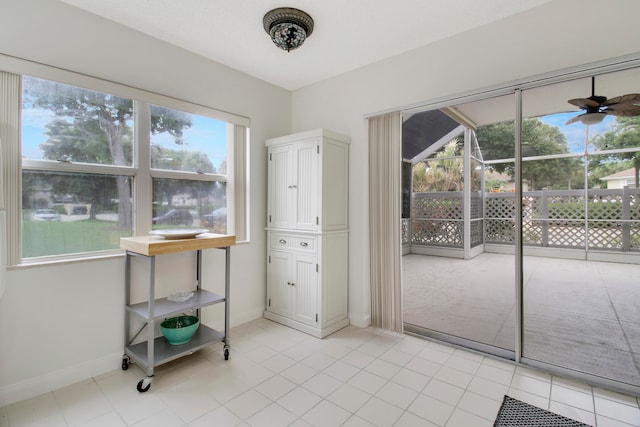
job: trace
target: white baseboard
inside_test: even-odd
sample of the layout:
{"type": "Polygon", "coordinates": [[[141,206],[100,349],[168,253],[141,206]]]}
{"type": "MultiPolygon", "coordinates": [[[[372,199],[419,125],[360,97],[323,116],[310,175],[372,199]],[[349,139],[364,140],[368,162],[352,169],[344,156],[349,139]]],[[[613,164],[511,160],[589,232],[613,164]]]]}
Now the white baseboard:
{"type": "MultiPolygon", "coordinates": [[[[245,312],[239,313],[237,311],[233,313],[233,318],[230,322],[230,328],[242,325],[263,317],[264,307],[259,307],[245,312]]],[[[234,332],[230,331],[230,338],[233,339],[233,333],[234,332]]]]}
{"type": "Polygon", "coordinates": [[[118,352],[98,359],[89,361],[60,370],[26,380],[19,383],[0,388],[0,407],[4,406],[40,395],[87,379],[101,375],[119,368],[122,362],[122,352],[118,352]]]}
{"type": "Polygon", "coordinates": [[[349,325],[349,320],[346,318],[336,322],[324,328],[318,328],[294,320],[265,310],[263,314],[265,318],[282,324],[309,334],[318,338],[323,338],[349,325]]]}

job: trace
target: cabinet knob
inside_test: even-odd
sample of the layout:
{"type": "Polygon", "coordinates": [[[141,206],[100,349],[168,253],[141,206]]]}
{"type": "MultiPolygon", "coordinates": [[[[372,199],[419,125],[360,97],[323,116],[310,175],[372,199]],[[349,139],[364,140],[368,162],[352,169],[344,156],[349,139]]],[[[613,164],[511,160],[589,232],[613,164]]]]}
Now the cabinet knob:
{"type": "Polygon", "coordinates": [[[286,240],[282,239],[280,239],[279,242],[281,244],[286,244],[286,240]]]}
{"type": "Polygon", "coordinates": [[[307,247],[308,245],[308,243],[306,242],[300,242],[300,245],[304,247],[307,247]]]}

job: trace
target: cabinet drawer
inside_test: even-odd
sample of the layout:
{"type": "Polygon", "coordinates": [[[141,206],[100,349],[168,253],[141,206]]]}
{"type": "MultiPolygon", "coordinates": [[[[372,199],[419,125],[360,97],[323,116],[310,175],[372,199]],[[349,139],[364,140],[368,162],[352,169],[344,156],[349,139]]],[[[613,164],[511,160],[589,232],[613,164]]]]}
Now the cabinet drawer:
{"type": "Polygon", "coordinates": [[[302,251],[307,252],[317,252],[317,239],[313,236],[306,236],[289,234],[275,233],[271,233],[270,246],[273,249],[285,249],[302,251]]]}

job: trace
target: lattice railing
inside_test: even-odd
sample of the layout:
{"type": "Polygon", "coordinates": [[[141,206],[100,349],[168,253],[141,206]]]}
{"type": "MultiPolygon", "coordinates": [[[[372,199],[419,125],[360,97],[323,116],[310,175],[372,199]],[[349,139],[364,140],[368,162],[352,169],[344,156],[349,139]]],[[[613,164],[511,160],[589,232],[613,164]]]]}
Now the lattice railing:
{"type": "Polygon", "coordinates": [[[484,242],[483,229],[483,220],[479,220],[475,221],[472,221],[470,226],[471,238],[471,247],[475,247],[480,245],[484,242]]]}
{"type": "Polygon", "coordinates": [[[463,219],[463,192],[442,192],[440,193],[414,193],[412,201],[411,222],[411,244],[433,246],[462,247],[464,234],[463,219]]]}
{"type": "Polygon", "coordinates": [[[463,241],[463,221],[412,220],[412,244],[418,244],[435,246],[462,247],[463,241]]]}
{"type": "Polygon", "coordinates": [[[463,200],[461,192],[446,192],[444,193],[413,193],[412,210],[411,215],[412,219],[426,218],[431,219],[442,219],[463,220],[463,200]]]}
{"type": "Polygon", "coordinates": [[[485,225],[484,238],[486,243],[508,243],[513,244],[515,241],[515,223],[514,219],[502,218],[500,219],[485,219],[484,223],[485,225]]]}
{"type": "MultiPolygon", "coordinates": [[[[640,190],[634,187],[617,190],[589,190],[586,198],[583,190],[568,190],[558,191],[546,190],[523,193],[522,209],[523,219],[523,244],[531,246],[566,248],[601,249],[621,251],[640,251],[640,190]]],[[[448,192],[444,193],[414,193],[410,222],[403,220],[403,243],[432,246],[463,247],[463,192],[448,192]]],[[[482,210],[478,206],[478,199],[472,199],[474,217],[479,212],[485,213],[482,220],[472,222],[471,231],[472,246],[481,243],[513,244],[515,240],[515,193],[486,193],[482,210]]]]}
{"type": "Polygon", "coordinates": [[[401,233],[402,245],[404,246],[409,245],[410,241],[409,235],[410,231],[410,219],[404,218],[403,218],[401,222],[401,233]]]}
{"type": "MultiPolygon", "coordinates": [[[[570,248],[603,249],[625,251],[640,251],[640,190],[633,188],[603,190],[597,189],[589,190],[586,198],[583,190],[565,190],[557,191],[547,190],[523,193],[522,209],[523,213],[523,244],[531,246],[570,248]]],[[[488,193],[485,198],[485,242],[514,244],[515,197],[513,193],[488,193]]]]}

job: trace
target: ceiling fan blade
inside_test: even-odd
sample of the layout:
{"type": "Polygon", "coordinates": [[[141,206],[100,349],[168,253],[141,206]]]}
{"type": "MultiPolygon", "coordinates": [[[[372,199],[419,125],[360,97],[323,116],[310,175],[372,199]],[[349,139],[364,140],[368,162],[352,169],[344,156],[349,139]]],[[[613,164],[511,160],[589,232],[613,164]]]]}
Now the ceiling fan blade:
{"type": "Polygon", "coordinates": [[[608,114],[616,116],[640,116],[640,106],[635,105],[631,104],[616,104],[608,107],[605,111],[608,114]]]}
{"type": "Polygon", "coordinates": [[[568,100],[568,103],[579,107],[583,109],[586,109],[590,107],[595,108],[599,107],[600,103],[592,99],[586,98],[575,98],[577,99],[572,99],[568,100]]]}
{"type": "Polygon", "coordinates": [[[580,117],[584,115],[585,114],[582,114],[575,116],[568,120],[565,124],[566,125],[567,125],[580,121],[580,117]]]}
{"type": "Polygon", "coordinates": [[[640,103],[640,94],[628,94],[612,98],[602,103],[605,106],[616,104],[633,104],[640,103]]]}

